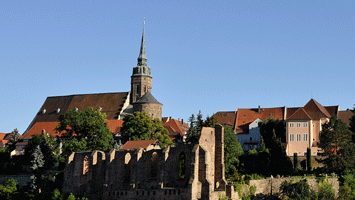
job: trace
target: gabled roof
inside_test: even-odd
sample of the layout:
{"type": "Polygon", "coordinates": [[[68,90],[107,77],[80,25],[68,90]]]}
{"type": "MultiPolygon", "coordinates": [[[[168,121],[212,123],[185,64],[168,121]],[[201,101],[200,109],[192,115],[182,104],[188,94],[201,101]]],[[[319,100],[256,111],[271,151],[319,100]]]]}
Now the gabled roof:
{"type": "Polygon", "coordinates": [[[312,119],[303,108],[300,108],[290,116],[287,120],[310,120],[312,119]]]}
{"type": "Polygon", "coordinates": [[[59,96],[47,97],[47,98],[32,122],[28,129],[38,122],[53,122],[58,121],[58,117],[62,114],[75,109],[82,110],[86,109],[90,107],[98,109],[101,107],[103,113],[106,113],[108,120],[113,119],[117,119],[125,104],[128,99],[129,92],[121,92],[119,93],[109,93],[87,94],[82,94],[63,96],[59,96]],[[57,111],[59,107],[59,113],[57,111]],[[45,111],[43,114],[43,109],[45,111]]]}
{"type": "Polygon", "coordinates": [[[330,118],[331,118],[331,116],[325,107],[323,107],[323,106],[313,99],[312,99],[303,107],[304,109],[308,114],[311,118],[312,119],[330,118]]]}
{"type": "Polygon", "coordinates": [[[145,149],[150,145],[158,144],[159,142],[159,140],[155,139],[157,140],[144,140],[132,141],[128,141],[119,149],[122,150],[129,150],[143,148],[145,149]]]}
{"type": "Polygon", "coordinates": [[[164,123],[163,126],[165,128],[169,131],[169,136],[171,137],[177,135],[184,136],[185,134],[185,132],[187,132],[189,128],[188,124],[178,120],[174,119],[170,119],[170,120],[164,123]]]}
{"type": "Polygon", "coordinates": [[[303,107],[287,108],[287,120],[308,120],[313,119],[311,120],[316,120],[324,118],[329,118],[332,116],[337,116],[339,111],[339,106],[327,106],[325,107],[313,99],[312,99],[303,107]],[[303,109],[303,111],[299,110],[303,109]]]}
{"type": "Polygon", "coordinates": [[[132,104],[136,104],[151,103],[155,103],[160,104],[162,103],[158,102],[150,92],[146,92],[142,97],[132,104]]]}

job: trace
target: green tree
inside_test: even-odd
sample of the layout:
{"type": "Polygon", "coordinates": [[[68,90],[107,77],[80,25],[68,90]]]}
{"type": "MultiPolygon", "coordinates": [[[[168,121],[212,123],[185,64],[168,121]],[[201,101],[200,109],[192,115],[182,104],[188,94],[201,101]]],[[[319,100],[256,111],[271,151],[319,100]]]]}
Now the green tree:
{"type": "Polygon", "coordinates": [[[311,149],[309,148],[307,148],[307,171],[310,172],[312,171],[312,164],[311,149]]]}
{"type": "MultiPolygon", "coordinates": [[[[278,122],[274,118],[270,118],[259,124],[260,130],[261,135],[265,144],[265,149],[267,149],[264,153],[269,155],[262,156],[266,158],[270,158],[266,160],[264,164],[270,163],[268,164],[270,165],[262,167],[269,170],[263,170],[263,174],[267,175],[274,174],[272,175],[281,174],[286,175],[291,173],[293,168],[292,163],[290,159],[287,155],[284,147],[281,142],[281,138],[284,134],[284,123],[278,122]],[[276,132],[278,132],[279,137],[277,137],[276,132]]],[[[260,159],[263,160],[264,158],[260,159]]]]}
{"type": "Polygon", "coordinates": [[[10,134],[9,140],[7,144],[9,151],[10,152],[14,150],[15,148],[16,150],[16,146],[15,145],[18,140],[19,140],[21,135],[19,133],[16,127],[10,134]]]}
{"type": "Polygon", "coordinates": [[[102,113],[98,110],[93,108],[89,108],[82,111],[70,111],[59,117],[59,125],[57,126],[57,130],[63,133],[62,140],[63,138],[63,155],[64,157],[68,156],[71,152],[76,151],[87,151],[100,150],[105,151],[113,147],[113,138],[112,133],[105,122],[106,114],[102,113]],[[74,149],[77,147],[79,149],[74,149]]]}
{"type": "Polygon", "coordinates": [[[31,163],[32,163],[31,167],[33,175],[31,177],[32,183],[31,181],[30,187],[33,192],[36,191],[37,188],[40,188],[42,180],[43,169],[44,163],[44,158],[39,144],[36,148],[34,151],[31,156],[31,163]]]}
{"type": "MultiPolygon", "coordinates": [[[[352,133],[355,134],[355,107],[352,111],[353,113],[352,117],[349,119],[349,128],[352,133]]],[[[355,142],[355,137],[354,138],[353,136],[352,141],[355,142]]]]}
{"type": "Polygon", "coordinates": [[[29,142],[25,149],[24,163],[28,165],[31,165],[31,155],[33,154],[37,147],[39,145],[44,158],[43,158],[45,162],[44,167],[46,169],[48,169],[52,167],[58,162],[58,158],[57,154],[59,150],[58,149],[56,142],[54,140],[53,136],[46,134],[35,134],[29,142]]]}
{"type": "Polygon", "coordinates": [[[199,140],[201,133],[202,128],[204,125],[204,121],[203,123],[201,111],[200,110],[198,114],[196,119],[194,114],[189,118],[190,126],[190,127],[187,133],[187,141],[192,143],[195,144],[199,142],[199,140]]]}
{"type": "Polygon", "coordinates": [[[310,199],[311,197],[311,192],[310,187],[306,181],[307,180],[302,180],[293,184],[292,181],[288,182],[289,181],[285,181],[281,184],[280,189],[283,194],[292,199],[297,200],[310,199]]]}
{"type": "Polygon", "coordinates": [[[333,172],[340,174],[349,168],[350,170],[354,168],[355,152],[355,145],[351,142],[352,134],[345,123],[340,119],[334,116],[327,122],[322,125],[322,130],[320,133],[320,143],[319,147],[323,150],[322,157],[323,155],[323,159],[319,160],[319,162],[324,163],[328,171],[333,172]]]}
{"type": "Polygon", "coordinates": [[[217,123],[218,125],[218,120],[216,116],[212,115],[214,116],[208,117],[207,117],[205,121],[203,126],[208,127],[216,128],[215,127],[217,123]]]}
{"type": "Polygon", "coordinates": [[[229,180],[234,180],[238,179],[238,175],[239,175],[237,170],[239,167],[239,157],[243,154],[243,150],[239,142],[238,143],[238,139],[234,134],[234,132],[232,128],[224,126],[224,154],[225,170],[226,178],[229,180]]]}
{"type": "Polygon", "coordinates": [[[147,140],[158,139],[160,142],[162,147],[173,144],[168,135],[168,131],[162,126],[162,121],[157,118],[153,120],[146,112],[134,112],[134,114],[130,114],[125,116],[123,124],[121,130],[121,136],[124,143],[130,140],[147,140]]]}
{"type": "Polygon", "coordinates": [[[11,198],[17,191],[17,181],[13,179],[8,179],[5,183],[0,185],[0,195],[1,199],[11,199],[11,198]]]}

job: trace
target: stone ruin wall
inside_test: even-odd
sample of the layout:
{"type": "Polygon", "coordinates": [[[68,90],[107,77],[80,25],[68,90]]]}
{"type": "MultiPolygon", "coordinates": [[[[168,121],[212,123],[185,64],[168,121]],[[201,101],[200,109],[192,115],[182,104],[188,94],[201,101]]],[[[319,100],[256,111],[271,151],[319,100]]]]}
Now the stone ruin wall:
{"type": "MultiPolygon", "coordinates": [[[[246,183],[249,187],[253,185],[256,186],[256,195],[258,194],[273,195],[277,195],[281,193],[280,188],[281,184],[285,181],[292,181],[293,183],[298,182],[304,180],[306,180],[308,184],[309,184],[311,189],[317,192],[318,190],[318,184],[317,179],[313,178],[302,179],[300,178],[294,178],[290,177],[292,178],[276,178],[270,179],[254,180],[250,180],[246,181],[246,183]]],[[[338,178],[326,178],[325,181],[332,184],[332,185],[335,190],[335,196],[337,196],[339,191],[339,183],[338,178]]],[[[248,188],[247,191],[249,191],[248,188]]]]}
{"type": "Polygon", "coordinates": [[[224,176],[224,130],[222,126],[217,126],[216,131],[212,128],[203,128],[199,144],[182,144],[175,147],[168,147],[163,149],[146,151],[144,149],[119,151],[113,150],[107,153],[99,151],[78,153],[74,153],[68,158],[67,165],[65,169],[65,179],[63,191],[86,195],[94,199],[100,198],[109,200],[118,199],[153,199],[162,200],[167,199],[171,200],[194,199],[217,199],[221,195],[226,195],[234,197],[233,199],[237,199],[232,185],[227,185],[224,176]],[[179,168],[180,157],[183,153],[185,157],[185,178],[179,178],[179,168]]]}

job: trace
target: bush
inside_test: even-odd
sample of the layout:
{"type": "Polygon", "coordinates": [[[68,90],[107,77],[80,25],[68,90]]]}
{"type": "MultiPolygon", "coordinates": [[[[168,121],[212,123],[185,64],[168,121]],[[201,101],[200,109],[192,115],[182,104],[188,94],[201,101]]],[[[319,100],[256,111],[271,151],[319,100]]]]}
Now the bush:
{"type": "Polygon", "coordinates": [[[295,183],[292,183],[292,181],[288,182],[289,181],[285,181],[281,184],[280,189],[282,193],[283,194],[292,199],[297,200],[310,199],[311,195],[310,187],[306,181],[307,180],[303,180],[295,183]]]}
{"type": "Polygon", "coordinates": [[[334,200],[335,198],[335,191],[331,183],[326,182],[328,181],[324,181],[319,183],[318,184],[318,200],[334,200]]]}
{"type": "Polygon", "coordinates": [[[245,175],[245,180],[260,180],[265,178],[263,177],[258,175],[258,174],[255,173],[250,175],[245,175]]]}

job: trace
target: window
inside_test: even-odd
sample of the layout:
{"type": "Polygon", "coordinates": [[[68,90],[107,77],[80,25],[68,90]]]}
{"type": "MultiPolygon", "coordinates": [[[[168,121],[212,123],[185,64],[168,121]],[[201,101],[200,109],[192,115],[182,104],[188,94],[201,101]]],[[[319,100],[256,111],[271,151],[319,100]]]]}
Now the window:
{"type": "Polygon", "coordinates": [[[290,141],[294,141],[294,134],[290,134],[290,141]]]}
{"type": "Polygon", "coordinates": [[[291,127],[294,127],[294,123],[289,123],[290,128],[291,127]]]}
{"type": "Polygon", "coordinates": [[[303,127],[308,127],[308,123],[306,122],[304,122],[303,125],[303,127]]]}
{"type": "Polygon", "coordinates": [[[298,152],[295,152],[293,153],[295,157],[296,156],[298,155],[298,152]]]}
{"type": "Polygon", "coordinates": [[[186,156],[184,152],[181,152],[179,158],[179,178],[181,179],[185,179],[186,177],[186,156]]]}
{"type": "Polygon", "coordinates": [[[304,152],[304,156],[307,156],[307,152],[304,152]]]}
{"type": "Polygon", "coordinates": [[[308,141],[308,134],[304,134],[304,141],[308,141]]]}
{"type": "Polygon", "coordinates": [[[297,123],[297,127],[301,127],[301,123],[297,123]]]}
{"type": "Polygon", "coordinates": [[[297,134],[297,139],[296,137],[297,141],[301,141],[301,134],[297,134]]]}

